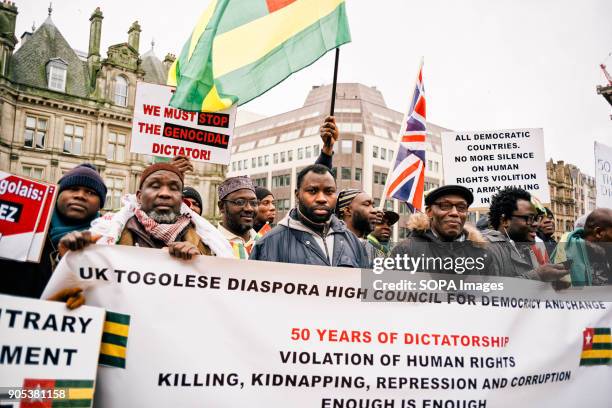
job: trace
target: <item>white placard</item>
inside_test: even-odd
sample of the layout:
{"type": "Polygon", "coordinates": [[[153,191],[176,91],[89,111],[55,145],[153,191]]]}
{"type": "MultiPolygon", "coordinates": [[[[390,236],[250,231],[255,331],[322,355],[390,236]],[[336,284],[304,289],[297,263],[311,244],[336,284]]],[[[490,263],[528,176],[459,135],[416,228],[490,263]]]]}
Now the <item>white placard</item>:
{"type": "Polygon", "coordinates": [[[596,206],[599,208],[612,208],[612,147],[596,142],[595,143],[595,159],[596,169],[595,173],[597,194],[596,199],[596,206]]]}
{"type": "MultiPolygon", "coordinates": [[[[46,291],[50,293],[68,283],[85,287],[88,303],[131,315],[126,369],[100,367],[95,407],[141,406],[214,407],[237,407],[247,402],[252,407],[420,407],[537,407],[541,408],[582,407],[610,407],[611,399],[612,367],[605,365],[580,366],[585,339],[612,326],[610,303],[569,301],[549,302],[488,293],[486,305],[454,302],[363,302],[357,293],[361,282],[361,270],[227,259],[200,256],[191,261],[178,261],[162,250],[115,246],[96,246],[85,251],[67,255],[56,270],[46,291]]],[[[517,279],[529,290],[520,292],[557,297],[550,284],[517,279]]]]}
{"type": "Polygon", "coordinates": [[[0,404],[16,401],[14,391],[24,392],[21,404],[33,403],[37,400],[43,405],[21,405],[25,406],[51,406],[53,401],[65,403],[60,406],[90,406],[93,401],[94,390],[105,311],[98,307],[83,306],[71,312],[64,303],[10,296],[0,294],[0,387],[4,387],[0,404]],[[68,401],[79,399],[79,405],[66,405],[68,401]]]}
{"type": "Polygon", "coordinates": [[[227,110],[213,113],[207,112],[191,112],[168,106],[174,87],[141,82],[137,83],[130,152],[165,157],[186,156],[192,160],[227,165],[230,161],[232,140],[236,115],[236,105],[227,110]]]}
{"type": "Polygon", "coordinates": [[[471,189],[475,198],[472,208],[489,208],[491,196],[501,189],[510,186],[527,190],[543,203],[550,203],[550,198],[545,159],[543,133],[542,129],[512,129],[504,130],[449,132],[442,132],[442,143],[445,184],[457,184],[465,186],[471,189]]]}

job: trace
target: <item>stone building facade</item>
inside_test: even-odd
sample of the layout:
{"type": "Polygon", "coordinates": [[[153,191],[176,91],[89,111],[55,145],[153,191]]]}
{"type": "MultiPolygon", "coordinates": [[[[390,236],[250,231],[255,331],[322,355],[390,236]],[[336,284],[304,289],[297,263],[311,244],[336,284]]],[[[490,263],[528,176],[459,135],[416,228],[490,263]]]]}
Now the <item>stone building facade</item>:
{"type": "MultiPolygon", "coordinates": [[[[130,153],[132,118],[137,80],[162,84],[175,57],[169,53],[162,62],[154,53],[153,46],[145,54],[139,55],[141,26],[135,21],[129,28],[126,42],[110,46],[102,59],[100,43],[104,15],[98,7],[90,17],[89,47],[87,52],[80,52],[71,47],[53,22],[51,7],[48,16],[41,26],[23,34],[18,42],[15,32],[15,23],[18,16],[17,5],[5,0],[0,5],[0,170],[55,183],[66,172],[80,163],[87,162],[95,164],[108,186],[106,210],[117,209],[120,205],[120,197],[127,192],[135,192],[140,174],[153,158],[148,156],[130,153]]],[[[196,170],[187,176],[186,184],[198,189],[204,199],[203,210],[205,215],[216,220],[218,216],[216,206],[216,187],[224,179],[225,166],[200,163],[194,163],[196,170]]]]}

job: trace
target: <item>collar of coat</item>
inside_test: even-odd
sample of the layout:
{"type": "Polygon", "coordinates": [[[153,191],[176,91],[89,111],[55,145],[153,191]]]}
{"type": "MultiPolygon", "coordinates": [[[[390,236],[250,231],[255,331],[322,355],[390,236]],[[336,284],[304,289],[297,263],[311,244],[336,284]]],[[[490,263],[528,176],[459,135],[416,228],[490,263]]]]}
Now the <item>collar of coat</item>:
{"type": "MultiPolygon", "coordinates": [[[[407,226],[410,230],[415,231],[421,234],[430,234],[437,240],[431,229],[430,219],[423,213],[415,213],[410,216],[407,226]]],[[[487,245],[487,241],[477,228],[465,223],[462,233],[465,235],[467,241],[469,241],[479,247],[484,247],[487,245]]]]}

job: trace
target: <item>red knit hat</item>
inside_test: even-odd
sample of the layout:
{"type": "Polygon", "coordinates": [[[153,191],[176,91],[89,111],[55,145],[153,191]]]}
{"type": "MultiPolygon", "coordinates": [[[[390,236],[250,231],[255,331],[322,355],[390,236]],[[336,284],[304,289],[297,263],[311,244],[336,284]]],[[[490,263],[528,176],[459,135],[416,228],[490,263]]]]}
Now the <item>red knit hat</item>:
{"type": "Polygon", "coordinates": [[[144,184],[145,179],[155,172],[164,170],[169,171],[174,173],[178,176],[182,184],[184,181],[184,177],[177,167],[171,164],[167,163],[157,163],[147,167],[143,172],[140,179],[139,185],[139,189],[142,188],[143,182],[144,184]]]}

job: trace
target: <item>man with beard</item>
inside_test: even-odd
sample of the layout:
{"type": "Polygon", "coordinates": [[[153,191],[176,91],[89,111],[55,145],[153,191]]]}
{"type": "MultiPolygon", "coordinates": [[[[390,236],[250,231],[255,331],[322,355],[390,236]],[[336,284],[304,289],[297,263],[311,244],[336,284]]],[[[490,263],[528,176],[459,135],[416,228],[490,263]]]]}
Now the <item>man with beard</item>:
{"type": "Polygon", "coordinates": [[[583,228],[578,228],[568,234],[567,238],[559,243],[552,257],[556,263],[565,262],[569,263],[572,286],[609,285],[612,281],[612,209],[606,208],[600,208],[595,210],[587,217],[583,228]]]}
{"type": "Polygon", "coordinates": [[[247,176],[230,177],[218,186],[218,192],[219,199],[218,204],[222,219],[218,227],[219,230],[231,244],[233,248],[235,257],[239,259],[248,259],[248,250],[252,247],[246,244],[255,238],[256,232],[253,227],[259,203],[256,194],[254,185],[251,179],[247,176]]]}
{"type": "Polygon", "coordinates": [[[82,164],[67,172],[58,182],[58,196],[43,250],[39,263],[28,263],[6,260],[0,260],[0,292],[7,294],[39,298],[51,276],[58,259],[58,248],[60,239],[71,232],[85,230],[89,228],[92,221],[99,216],[99,209],[104,206],[107,189],[102,179],[92,164],[82,164]]]}
{"type": "Polygon", "coordinates": [[[490,267],[490,261],[485,247],[487,243],[477,229],[466,226],[468,210],[474,199],[471,191],[464,186],[456,185],[445,185],[431,191],[425,198],[425,213],[416,213],[411,216],[408,223],[408,227],[412,232],[408,238],[400,242],[391,252],[390,257],[395,258],[399,256],[405,258],[421,258],[425,261],[418,271],[436,273],[486,275],[490,267]]]}
{"type": "Polygon", "coordinates": [[[329,168],[319,164],[314,164],[306,167],[298,173],[295,194],[297,205],[274,229],[257,241],[250,255],[249,259],[278,262],[330,266],[365,268],[369,265],[367,255],[358,239],[333,213],[336,203],[336,182],[329,168]]]}
{"type": "Polygon", "coordinates": [[[335,211],[337,217],[346,223],[348,229],[361,239],[365,239],[370,232],[373,231],[375,225],[379,222],[381,217],[378,212],[374,207],[372,197],[367,193],[361,190],[355,189],[346,189],[339,192],[335,211]]]}
{"type": "Polygon", "coordinates": [[[520,188],[508,187],[495,194],[492,198],[489,215],[490,223],[493,229],[484,231],[484,236],[490,242],[489,249],[493,256],[493,274],[503,276],[518,277],[556,282],[569,273],[563,265],[546,264],[542,265],[533,249],[536,235],[536,227],[538,223],[538,214],[532,202],[530,193],[520,188]]]}
{"type": "MultiPolygon", "coordinates": [[[[197,255],[214,255],[210,249],[197,234],[192,224],[190,216],[186,214],[181,214],[180,207],[182,202],[183,180],[183,175],[177,167],[169,163],[156,163],[146,168],[142,173],[138,190],[136,195],[139,206],[135,209],[133,217],[129,218],[116,244],[160,249],[167,247],[170,254],[175,257],[188,260],[197,255]]],[[[89,231],[69,233],[60,242],[60,253],[70,250],[79,250],[92,243],[98,239],[89,231]]]]}

